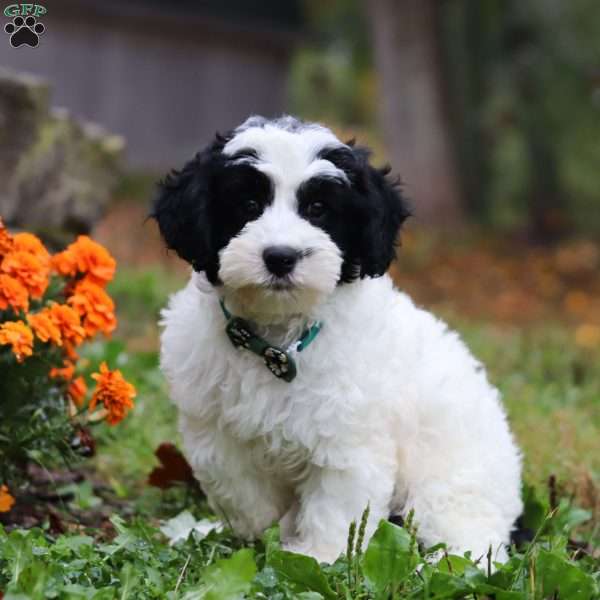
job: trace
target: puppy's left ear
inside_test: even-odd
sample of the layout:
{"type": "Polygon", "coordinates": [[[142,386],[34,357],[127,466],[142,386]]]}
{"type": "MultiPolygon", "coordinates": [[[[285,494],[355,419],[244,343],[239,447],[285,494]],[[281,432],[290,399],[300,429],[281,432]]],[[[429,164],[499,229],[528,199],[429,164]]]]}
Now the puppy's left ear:
{"type": "Polygon", "coordinates": [[[399,180],[394,181],[389,178],[390,168],[376,169],[368,163],[368,155],[363,154],[363,178],[364,192],[369,203],[369,221],[362,233],[361,277],[377,277],[384,274],[395,257],[395,251],[401,226],[412,213],[408,202],[401,194],[399,180]]]}
{"type": "Polygon", "coordinates": [[[222,138],[217,138],[216,142],[198,154],[179,171],[172,171],[158,185],[157,193],[154,199],[150,217],[156,219],[162,237],[168,249],[175,250],[179,257],[190,263],[196,271],[206,271],[208,277],[211,265],[215,262],[211,252],[211,241],[208,223],[208,205],[211,196],[210,185],[213,163],[222,145],[222,138]]]}

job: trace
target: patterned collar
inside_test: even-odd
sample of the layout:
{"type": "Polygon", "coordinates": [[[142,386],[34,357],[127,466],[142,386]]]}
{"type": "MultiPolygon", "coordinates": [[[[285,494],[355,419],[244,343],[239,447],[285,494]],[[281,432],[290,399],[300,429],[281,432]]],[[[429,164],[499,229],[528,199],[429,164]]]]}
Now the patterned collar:
{"type": "Polygon", "coordinates": [[[297,371],[296,364],[292,354],[303,351],[317,336],[322,326],[321,322],[314,322],[310,327],[306,327],[299,339],[294,342],[285,350],[268,342],[253,331],[252,327],[248,321],[240,317],[232,316],[225,306],[224,300],[220,298],[220,305],[227,322],[225,330],[234,347],[246,349],[262,358],[266,366],[274,376],[287,382],[291,382],[296,377],[297,371]]]}

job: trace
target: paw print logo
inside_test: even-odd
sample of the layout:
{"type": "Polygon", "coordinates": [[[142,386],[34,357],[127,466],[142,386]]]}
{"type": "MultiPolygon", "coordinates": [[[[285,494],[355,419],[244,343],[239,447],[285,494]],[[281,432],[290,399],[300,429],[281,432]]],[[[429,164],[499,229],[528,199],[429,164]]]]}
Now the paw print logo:
{"type": "Polygon", "coordinates": [[[267,347],[264,352],[263,357],[266,366],[275,376],[289,382],[293,380],[296,374],[296,368],[294,363],[285,352],[278,348],[274,347],[267,347]]]}
{"type": "Polygon", "coordinates": [[[233,318],[229,323],[226,329],[226,331],[231,341],[235,347],[243,347],[249,350],[250,346],[250,342],[254,335],[248,327],[246,322],[240,318],[233,318]]]}
{"type": "Polygon", "coordinates": [[[10,35],[10,43],[15,48],[23,45],[27,45],[31,47],[36,47],[39,42],[39,36],[43,34],[45,30],[44,25],[33,16],[29,16],[25,18],[17,15],[11,22],[6,24],[4,28],[5,32],[10,35]]]}

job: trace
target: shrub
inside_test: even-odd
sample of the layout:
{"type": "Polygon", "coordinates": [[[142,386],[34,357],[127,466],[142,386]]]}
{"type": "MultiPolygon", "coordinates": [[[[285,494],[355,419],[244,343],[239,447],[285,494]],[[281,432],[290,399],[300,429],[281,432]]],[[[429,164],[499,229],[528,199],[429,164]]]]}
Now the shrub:
{"type": "Polygon", "coordinates": [[[111,371],[105,362],[90,378],[85,375],[85,362],[79,359],[78,349],[83,343],[100,335],[109,336],[117,326],[113,301],[104,288],[115,273],[116,262],[106,249],[86,236],[81,236],[63,251],[52,256],[37,237],[27,232],[11,235],[0,220],[0,414],[0,512],[11,508],[10,489],[25,478],[27,465],[33,462],[47,469],[60,461],[71,463],[79,456],[93,453],[93,439],[89,434],[89,426],[104,420],[111,425],[119,423],[133,406],[135,391],[118,370],[111,371]],[[94,389],[88,392],[89,379],[96,381],[94,389]]]}

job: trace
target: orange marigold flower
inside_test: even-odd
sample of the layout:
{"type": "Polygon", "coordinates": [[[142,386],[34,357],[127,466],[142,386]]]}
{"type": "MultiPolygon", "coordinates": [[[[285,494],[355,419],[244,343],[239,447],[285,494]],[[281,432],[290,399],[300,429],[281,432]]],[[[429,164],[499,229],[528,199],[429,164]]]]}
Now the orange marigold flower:
{"type": "Polygon", "coordinates": [[[81,376],[72,381],[68,388],[68,395],[77,406],[80,407],[82,406],[87,392],[87,386],[83,377],[81,376]]]}
{"type": "Polygon", "coordinates": [[[19,281],[22,285],[26,287],[32,297],[38,299],[42,297],[48,286],[49,280],[49,268],[45,263],[44,258],[23,250],[18,250],[10,253],[3,258],[1,266],[1,271],[11,276],[19,281]]]}
{"type": "Polygon", "coordinates": [[[51,318],[60,330],[62,338],[64,342],[70,342],[67,353],[71,357],[69,352],[73,346],[79,345],[85,338],[85,330],[82,326],[80,317],[77,311],[65,304],[52,303],[47,310],[51,318]]]}
{"type": "Polygon", "coordinates": [[[63,360],[63,367],[53,367],[50,371],[49,376],[52,378],[60,378],[69,381],[73,378],[75,369],[75,363],[68,359],[63,360]]]}
{"type": "Polygon", "coordinates": [[[52,256],[51,263],[54,271],[63,276],[68,277],[74,277],[77,273],[77,258],[74,252],[69,249],[63,251],[52,256]]]}
{"type": "Polygon", "coordinates": [[[18,362],[22,362],[27,357],[32,355],[33,351],[33,345],[34,337],[32,331],[22,320],[17,321],[11,321],[0,324],[0,345],[12,345],[12,351],[15,355],[18,362]]]}
{"type": "Polygon", "coordinates": [[[0,485],[0,512],[9,512],[14,504],[15,500],[13,496],[9,493],[9,488],[5,485],[0,485]]]}
{"type": "Polygon", "coordinates": [[[101,332],[108,335],[116,328],[117,323],[114,311],[115,309],[113,301],[103,288],[88,280],[82,280],[76,285],[72,295],[67,301],[81,316],[86,333],[89,337],[93,337],[96,333],[101,332]]]}
{"type": "Polygon", "coordinates": [[[0,217],[0,257],[5,255],[12,251],[13,245],[13,238],[5,227],[0,217]]]}
{"type": "Polygon", "coordinates": [[[66,276],[74,276],[78,273],[85,274],[89,281],[102,286],[112,280],[116,266],[116,262],[106,248],[86,236],[79,236],[75,242],[68,246],[66,250],[54,256],[52,260],[54,269],[60,274],[66,276]]]}
{"type": "Polygon", "coordinates": [[[10,307],[17,312],[21,310],[27,311],[29,307],[28,292],[21,282],[9,275],[4,274],[0,274],[0,310],[5,310],[10,307]]]}
{"type": "Polygon", "coordinates": [[[27,315],[27,320],[37,337],[43,342],[49,342],[62,347],[62,337],[61,330],[50,309],[44,309],[35,314],[31,314],[27,315]]]}
{"type": "Polygon", "coordinates": [[[92,375],[97,384],[89,406],[90,411],[94,410],[98,402],[103,403],[107,413],[106,421],[112,426],[120,422],[126,415],[129,410],[134,407],[133,399],[136,395],[136,391],[133,385],[126,381],[119,370],[110,371],[107,365],[104,361],[100,366],[100,372],[92,375]]]}
{"type": "Polygon", "coordinates": [[[38,257],[46,267],[49,265],[50,255],[46,248],[38,237],[33,234],[25,232],[14,235],[13,240],[13,251],[23,251],[38,257]]]}

